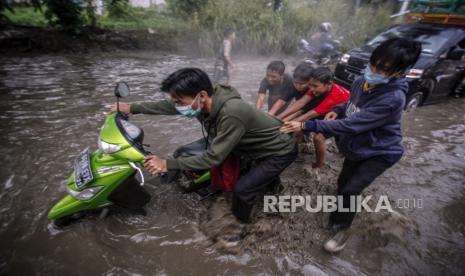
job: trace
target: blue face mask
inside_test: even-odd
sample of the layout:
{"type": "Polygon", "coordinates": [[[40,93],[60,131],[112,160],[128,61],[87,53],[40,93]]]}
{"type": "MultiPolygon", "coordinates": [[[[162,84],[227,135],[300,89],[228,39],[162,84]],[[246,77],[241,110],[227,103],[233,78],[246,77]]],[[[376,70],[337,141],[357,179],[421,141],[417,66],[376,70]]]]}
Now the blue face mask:
{"type": "Polygon", "coordinates": [[[367,83],[372,86],[381,84],[385,84],[389,82],[390,78],[386,76],[374,73],[372,71],[368,65],[366,66],[364,73],[364,77],[367,83]]]}
{"type": "Polygon", "coordinates": [[[195,101],[196,101],[197,97],[196,95],[191,105],[181,106],[179,106],[175,105],[176,110],[181,114],[189,118],[193,118],[198,116],[200,114],[201,110],[200,108],[195,109],[194,110],[192,106],[195,101]]]}

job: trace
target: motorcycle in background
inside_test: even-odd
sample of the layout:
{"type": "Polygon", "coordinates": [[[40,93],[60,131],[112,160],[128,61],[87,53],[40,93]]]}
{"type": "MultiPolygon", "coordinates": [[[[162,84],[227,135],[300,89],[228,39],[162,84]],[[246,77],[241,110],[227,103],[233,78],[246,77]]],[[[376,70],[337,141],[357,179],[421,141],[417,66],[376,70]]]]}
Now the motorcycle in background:
{"type": "Polygon", "coordinates": [[[339,50],[341,43],[339,40],[333,40],[326,42],[321,45],[317,46],[311,43],[304,39],[301,39],[298,46],[298,52],[304,56],[304,61],[313,65],[324,65],[336,63],[342,54],[339,50]]]}
{"type": "Polygon", "coordinates": [[[305,39],[301,39],[298,44],[298,52],[304,55],[304,61],[316,66],[336,63],[342,54],[340,51],[341,44],[340,40],[333,39],[331,34],[333,27],[330,22],[322,22],[319,26],[319,31],[311,36],[310,40],[308,41],[305,39]]]}

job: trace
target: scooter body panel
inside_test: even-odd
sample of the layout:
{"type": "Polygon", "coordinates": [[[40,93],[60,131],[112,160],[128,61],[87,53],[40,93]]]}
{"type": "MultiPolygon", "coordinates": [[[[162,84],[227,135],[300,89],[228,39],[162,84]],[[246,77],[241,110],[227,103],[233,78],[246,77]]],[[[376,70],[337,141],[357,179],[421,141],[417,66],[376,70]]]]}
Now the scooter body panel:
{"type": "Polygon", "coordinates": [[[117,113],[112,114],[108,115],[103,126],[102,126],[99,137],[101,141],[112,144],[116,144],[121,146],[120,150],[116,152],[111,154],[114,158],[119,159],[123,159],[130,160],[136,162],[141,162],[144,158],[144,154],[139,151],[134,147],[128,141],[121,132],[116,119],[117,113]]]}
{"type": "Polygon", "coordinates": [[[111,193],[123,182],[129,177],[133,175],[136,170],[130,166],[127,160],[121,159],[117,159],[108,154],[104,154],[97,150],[90,155],[90,162],[94,179],[90,182],[80,187],[76,187],[74,177],[74,172],[70,177],[67,184],[68,191],[81,192],[93,187],[103,187],[95,195],[87,200],[79,199],[72,195],[68,195],[57,203],[50,211],[48,215],[49,219],[57,219],[63,217],[82,211],[100,208],[114,204],[108,198],[111,193]]]}

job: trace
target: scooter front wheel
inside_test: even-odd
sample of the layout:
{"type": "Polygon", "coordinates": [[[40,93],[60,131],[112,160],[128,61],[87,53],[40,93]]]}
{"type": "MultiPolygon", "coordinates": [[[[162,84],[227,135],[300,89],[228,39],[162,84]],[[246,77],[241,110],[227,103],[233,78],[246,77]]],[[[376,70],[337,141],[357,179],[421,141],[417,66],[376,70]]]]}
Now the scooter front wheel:
{"type": "Polygon", "coordinates": [[[68,226],[72,223],[77,221],[85,216],[85,212],[80,212],[70,215],[56,219],[53,221],[54,225],[58,228],[62,228],[68,226]]]}

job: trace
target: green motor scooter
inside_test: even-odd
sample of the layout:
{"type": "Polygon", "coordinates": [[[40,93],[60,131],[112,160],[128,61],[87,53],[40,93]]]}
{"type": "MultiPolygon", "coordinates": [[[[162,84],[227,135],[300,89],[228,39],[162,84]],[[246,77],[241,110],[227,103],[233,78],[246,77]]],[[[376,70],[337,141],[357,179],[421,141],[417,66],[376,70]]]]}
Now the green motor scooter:
{"type": "MultiPolygon", "coordinates": [[[[54,221],[55,225],[59,227],[67,225],[89,213],[100,212],[100,217],[106,217],[110,207],[114,206],[145,215],[144,206],[150,201],[151,197],[143,187],[144,183],[144,176],[140,167],[144,161],[144,156],[151,154],[144,149],[143,141],[144,133],[142,129],[128,121],[128,116],[119,111],[119,99],[129,95],[129,86],[124,82],[118,82],[115,88],[115,95],[117,99],[118,111],[106,116],[105,122],[101,128],[98,143],[100,148],[91,153],[88,148],[81,152],[75,160],[73,173],[69,178],[66,184],[67,195],[54,205],[48,214],[48,218],[54,221]]],[[[196,186],[209,181],[209,175],[206,174],[194,180],[196,186]]]]}

